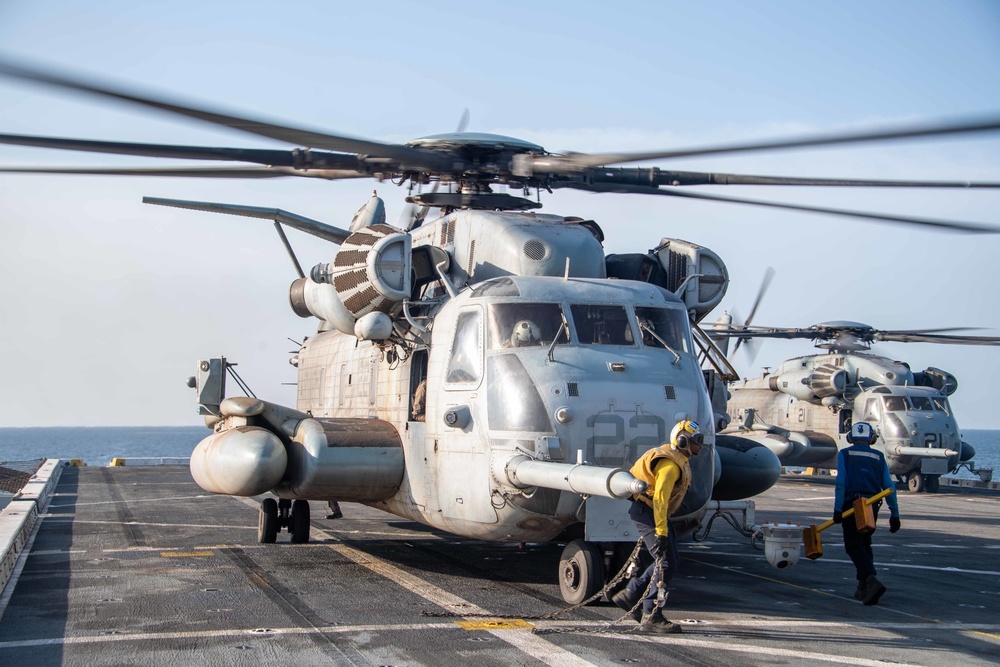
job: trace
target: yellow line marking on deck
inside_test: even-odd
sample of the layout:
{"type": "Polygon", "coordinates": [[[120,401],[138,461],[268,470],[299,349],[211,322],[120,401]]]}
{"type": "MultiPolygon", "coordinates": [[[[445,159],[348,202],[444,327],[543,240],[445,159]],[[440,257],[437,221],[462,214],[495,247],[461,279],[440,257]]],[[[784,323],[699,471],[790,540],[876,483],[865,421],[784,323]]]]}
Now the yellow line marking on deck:
{"type": "Polygon", "coordinates": [[[497,619],[495,620],[471,621],[455,621],[456,625],[466,630],[472,631],[491,630],[528,629],[534,629],[534,625],[521,619],[497,619]]]}

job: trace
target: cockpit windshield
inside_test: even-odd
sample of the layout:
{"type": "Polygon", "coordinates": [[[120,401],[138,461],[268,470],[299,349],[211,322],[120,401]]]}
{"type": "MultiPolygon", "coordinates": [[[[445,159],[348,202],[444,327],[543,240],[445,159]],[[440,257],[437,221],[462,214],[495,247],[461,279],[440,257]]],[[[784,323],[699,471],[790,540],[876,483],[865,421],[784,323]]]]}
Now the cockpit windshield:
{"type": "Polygon", "coordinates": [[[887,411],[894,412],[905,412],[908,408],[906,398],[905,396],[885,396],[885,406],[887,411]]]}
{"type": "Polygon", "coordinates": [[[951,409],[947,398],[943,397],[933,397],[932,400],[934,405],[936,409],[950,416],[951,414],[951,409]]]}
{"type": "Polygon", "coordinates": [[[642,342],[644,346],[663,349],[665,343],[670,349],[692,353],[693,344],[688,333],[686,312],[679,309],[656,308],[650,307],[636,307],[637,320],[642,334],[642,342]]]}
{"type": "Polygon", "coordinates": [[[489,323],[490,349],[537,346],[549,346],[555,338],[557,344],[569,344],[569,334],[564,325],[562,306],[556,303],[535,303],[517,302],[515,303],[498,303],[490,306],[489,323]]]}
{"type": "Polygon", "coordinates": [[[619,305],[571,305],[571,311],[575,326],[577,337],[581,344],[633,345],[631,330],[625,308],[619,305]]]}
{"type": "MultiPolygon", "coordinates": [[[[576,343],[584,345],[609,345],[636,346],[635,335],[640,332],[643,346],[656,349],[668,349],[678,352],[693,353],[693,345],[685,311],[678,308],[648,307],[636,307],[635,312],[639,330],[635,331],[634,324],[630,323],[627,307],[622,305],[588,304],[574,304],[569,306],[576,343]]],[[[488,330],[489,350],[526,347],[547,347],[553,344],[569,344],[571,339],[570,322],[565,318],[563,305],[557,303],[509,302],[489,305],[488,330]]]]}
{"type": "Polygon", "coordinates": [[[919,411],[940,411],[950,415],[951,411],[950,407],[946,398],[920,395],[912,395],[908,396],[884,396],[886,410],[892,412],[902,412],[910,410],[919,411]]]}

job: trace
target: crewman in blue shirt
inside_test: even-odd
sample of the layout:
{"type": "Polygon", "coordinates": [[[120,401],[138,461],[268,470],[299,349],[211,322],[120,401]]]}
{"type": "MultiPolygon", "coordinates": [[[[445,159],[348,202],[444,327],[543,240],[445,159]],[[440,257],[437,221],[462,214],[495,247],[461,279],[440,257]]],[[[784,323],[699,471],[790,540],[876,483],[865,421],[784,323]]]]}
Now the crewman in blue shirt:
{"type": "Polygon", "coordinates": [[[634,497],[629,513],[646,547],[655,560],[641,575],[630,580],[626,587],[612,597],[613,602],[623,609],[632,610],[642,597],[642,614],[634,613],[635,620],[640,621],[639,632],[645,634],[671,634],[681,632],[681,626],[663,617],[662,604],[657,605],[658,585],[661,577],[665,593],[679,562],[675,531],[669,529],[668,519],[679,508],[690,485],[692,476],[688,458],[699,453],[704,440],[697,423],[685,420],[678,423],[671,432],[671,441],[644,453],[631,468],[631,475],[647,483],[647,491],[634,497]]]}
{"type": "MultiPolygon", "coordinates": [[[[865,605],[876,605],[887,588],[877,579],[872,550],[872,533],[863,534],[858,531],[854,517],[844,521],[841,514],[852,507],[855,499],[871,497],[884,489],[894,489],[885,499],[890,509],[890,533],[896,533],[901,526],[895,489],[884,454],[872,448],[878,437],[872,426],[866,422],[855,422],[846,437],[851,446],[840,450],[838,454],[835,503],[833,521],[842,524],[845,550],[855,566],[859,585],[853,596],[865,605]]],[[[876,522],[881,500],[872,505],[876,522]]]]}

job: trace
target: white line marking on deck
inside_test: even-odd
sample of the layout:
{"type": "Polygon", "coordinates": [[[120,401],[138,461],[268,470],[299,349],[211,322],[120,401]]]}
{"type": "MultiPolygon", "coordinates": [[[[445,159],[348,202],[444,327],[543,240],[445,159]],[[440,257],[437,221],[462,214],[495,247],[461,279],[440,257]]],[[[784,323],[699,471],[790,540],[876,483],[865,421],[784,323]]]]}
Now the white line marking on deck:
{"type": "MultiPolygon", "coordinates": [[[[320,634],[338,634],[458,629],[453,622],[429,622],[427,623],[383,625],[339,625],[333,626],[238,629],[233,628],[198,631],[97,635],[8,641],[0,642],[0,649],[66,645],[79,645],[137,641],[159,641],[185,639],[215,639],[221,637],[257,637],[320,634]]],[[[854,625],[846,623],[822,621],[799,621],[787,619],[734,619],[715,621],[700,621],[696,624],[679,623],[693,627],[708,629],[715,627],[723,631],[730,626],[742,629],[746,628],[803,630],[808,628],[851,629],[854,625]]],[[[869,623],[865,627],[893,633],[932,630],[986,634],[1000,631],[1000,624],[925,623],[869,623]]],[[[633,640],[650,640],[672,645],[683,644],[727,651],[748,652],[760,652],[760,647],[736,645],[691,637],[676,637],[662,638],[628,634],[603,635],[599,636],[633,640]]],[[[886,660],[866,661],[856,658],[793,651],[769,647],[767,652],[784,651],[780,655],[851,664],[885,666],[886,660]]],[[[580,620],[570,623],[563,621],[532,622],[540,627],[553,629],[563,627],[604,629],[608,622],[580,620]]],[[[507,640],[510,631],[505,631],[503,638],[507,640]]]]}
{"type": "MultiPolygon", "coordinates": [[[[1000,576],[1000,572],[996,571],[962,569],[953,567],[940,567],[887,562],[878,562],[878,568],[893,568],[936,571],[950,573],[971,574],[993,576],[1000,576]]],[[[760,554],[747,554],[741,553],[703,550],[698,552],[682,549],[680,552],[681,556],[721,556],[760,559],[760,554]]],[[[812,561],[819,563],[851,563],[850,559],[841,559],[824,557],[820,560],[812,561]]],[[[722,566],[704,563],[713,567],[725,567],[722,566]]],[[[726,567],[725,569],[734,569],[726,567]]]]}
{"type": "Polygon", "coordinates": [[[199,494],[197,495],[141,499],[131,499],[119,501],[100,501],[81,503],[77,502],[61,504],[49,504],[47,509],[88,506],[127,504],[147,503],[151,502],[156,503],[173,500],[211,499],[226,498],[226,496],[221,496],[214,494],[199,494]]]}

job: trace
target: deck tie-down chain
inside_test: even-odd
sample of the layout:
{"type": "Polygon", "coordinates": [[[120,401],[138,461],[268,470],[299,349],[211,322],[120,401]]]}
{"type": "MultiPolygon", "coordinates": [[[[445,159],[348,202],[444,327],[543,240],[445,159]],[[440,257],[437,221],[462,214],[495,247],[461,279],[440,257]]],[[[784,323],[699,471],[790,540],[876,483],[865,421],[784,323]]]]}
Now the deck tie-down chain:
{"type": "MultiPolygon", "coordinates": [[[[437,618],[480,618],[534,620],[553,620],[570,613],[602,597],[624,579],[635,561],[637,565],[639,552],[643,545],[641,537],[619,572],[596,593],[579,603],[563,609],[539,615],[494,614],[484,613],[465,613],[449,611],[422,611],[421,616],[437,618]]],[[[547,634],[580,632],[595,633],[618,633],[622,631],[618,626],[640,607],[653,584],[652,576],[646,590],[634,606],[620,617],[598,628],[590,627],[538,629],[531,630],[535,634],[547,634]]],[[[657,564],[662,564],[662,557],[657,557],[657,564]]],[[[657,604],[662,607],[663,600],[659,599],[657,604]]]]}

